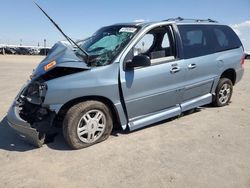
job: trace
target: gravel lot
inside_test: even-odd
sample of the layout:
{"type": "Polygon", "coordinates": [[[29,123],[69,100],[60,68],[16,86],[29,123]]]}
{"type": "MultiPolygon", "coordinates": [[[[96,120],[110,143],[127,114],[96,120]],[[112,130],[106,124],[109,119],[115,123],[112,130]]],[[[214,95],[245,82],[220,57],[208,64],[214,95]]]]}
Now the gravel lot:
{"type": "Polygon", "coordinates": [[[250,188],[250,182],[250,91],[250,61],[245,62],[245,74],[242,81],[234,87],[234,94],[230,105],[222,108],[204,107],[189,115],[167,121],[130,133],[116,132],[106,141],[91,147],[76,151],[70,150],[63,140],[62,134],[56,137],[55,141],[37,149],[27,144],[8,127],[5,119],[6,113],[13,99],[36,65],[44,57],[20,56],[6,56],[0,55],[0,161],[0,187],[109,187],[150,187],[212,187],[237,187],[250,188]]]}

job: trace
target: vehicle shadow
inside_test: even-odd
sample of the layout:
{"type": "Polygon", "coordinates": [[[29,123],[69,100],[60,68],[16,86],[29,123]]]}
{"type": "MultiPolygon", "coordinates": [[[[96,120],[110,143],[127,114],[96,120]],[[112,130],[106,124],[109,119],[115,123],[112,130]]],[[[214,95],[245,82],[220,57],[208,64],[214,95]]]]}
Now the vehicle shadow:
{"type": "MultiPolygon", "coordinates": [[[[12,151],[23,152],[32,150],[37,149],[39,148],[37,148],[28,143],[25,139],[20,136],[8,125],[6,116],[1,120],[0,125],[0,150],[12,151]]],[[[70,150],[70,149],[66,144],[63,138],[61,131],[59,131],[59,133],[54,137],[50,137],[47,141],[46,139],[46,144],[49,148],[57,150],[70,150]]]]}
{"type": "Polygon", "coordinates": [[[34,149],[36,148],[26,143],[22,137],[21,137],[8,125],[6,116],[1,120],[0,125],[0,150],[14,151],[23,152],[34,149]]]}
{"type": "MultiPolygon", "coordinates": [[[[205,105],[199,108],[213,108],[211,109],[215,108],[219,108],[215,106],[211,103],[206,105],[205,105]]],[[[229,102],[226,106],[230,105],[232,102],[233,101],[229,101],[229,102]]]]}
{"type": "Polygon", "coordinates": [[[59,129],[58,132],[55,137],[49,138],[49,140],[46,140],[46,145],[50,148],[55,150],[59,150],[63,151],[72,150],[66,143],[63,136],[62,129],[59,129]]]}
{"type": "Polygon", "coordinates": [[[112,131],[111,135],[116,137],[120,135],[131,134],[138,131],[146,129],[162,124],[170,122],[182,117],[197,113],[198,113],[204,109],[208,107],[205,106],[200,107],[196,108],[195,108],[182,113],[181,115],[177,116],[167,119],[163,120],[153,124],[137,129],[133,131],[118,129],[117,129],[113,131],[112,131]]]}
{"type": "MultiPolygon", "coordinates": [[[[0,125],[0,150],[23,152],[32,150],[37,149],[37,148],[31,145],[21,137],[8,125],[6,116],[1,120],[0,125]]],[[[183,113],[179,116],[178,116],[158,122],[148,126],[139,129],[134,131],[123,130],[121,129],[116,129],[112,131],[111,135],[116,137],[128,134],[133,134],[133,133],[141,130],[150,128],[157,125],[173,121],[181,117],[192,114],[200,112],[201,110],[205,108],[209,108],[209,106],[202,106],[204,107],[194,109],[183,113]]],[[[46,145],[50,148],[56,150],[66,151],[71,149],[66,143],[63,137],[62,129],[59,129],[58,134],[55,136],[51,137],[46,141],[46,145]]]]}

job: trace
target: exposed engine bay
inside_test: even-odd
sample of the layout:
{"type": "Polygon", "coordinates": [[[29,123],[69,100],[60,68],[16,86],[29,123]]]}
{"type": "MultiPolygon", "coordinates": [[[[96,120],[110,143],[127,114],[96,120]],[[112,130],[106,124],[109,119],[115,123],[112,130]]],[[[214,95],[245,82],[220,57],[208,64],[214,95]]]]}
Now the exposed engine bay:
{"type": "Polygon", "coordinates": [[[25,88],[23,90],[18,97],[16,101],[16,105],[18,108],[20,117],[28,123],[39,132],[44,133],[48,133],[51,131],[51,127],[53,123],[53,121],[55,117],[55,112],[52,112],[48,107],[44,107],[42,104],[44,100],[47,91],[47,87],[45,83],[41,83],[37,81],[33,82],[32,82],[25,88]]]}

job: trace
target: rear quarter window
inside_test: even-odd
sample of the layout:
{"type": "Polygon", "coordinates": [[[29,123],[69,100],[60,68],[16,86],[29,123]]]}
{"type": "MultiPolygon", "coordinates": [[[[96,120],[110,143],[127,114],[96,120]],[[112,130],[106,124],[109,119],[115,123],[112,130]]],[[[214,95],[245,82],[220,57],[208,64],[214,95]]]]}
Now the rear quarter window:
{"type": "Polygon", "coordinates": [[[180,34],[183,46],[183,50],[184,56],[185,59],[192,58],[200,56],[207,55],[218,52],[237,48],[241,46],[243,46],[242,45],[238,37],[235,33],[230,27],[221,25],[200,25],[196,24],[198,25],[178,25],[178,27],[180,34]]]}
{"type": "Polygon", "coordinates": [[[231,28],[227,26],[218,26],[218,25],[211,28],[212,32],[214,35],[214,39],[215,52],[218,52],[233,49],[240,47],[242,45],[239,39],[239,38],[231,28]]]}

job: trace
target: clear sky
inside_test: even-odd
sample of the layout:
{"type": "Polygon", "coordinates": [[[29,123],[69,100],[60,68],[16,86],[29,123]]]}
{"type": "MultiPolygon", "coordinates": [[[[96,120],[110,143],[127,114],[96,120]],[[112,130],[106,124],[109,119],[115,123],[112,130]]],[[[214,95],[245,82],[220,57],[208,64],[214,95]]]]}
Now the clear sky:
{"type": "MultiPolygon", "coordinates": [[[[250,0],[162,0],[100,0],[36,0],[42,7],[63,29],[66,33],[74,39],[82,39],[90,35],[98,29],[103,26],[119,22],[128,22],[140,19],[151,21],[161,20],[174,17],[197,18],[210,18],[225,24],[231,25],[241,38],[245,46],[246,50],[250,51],[250,0]]],[[[52,25],[34,4],[32,0],[0,0],[0,43],[15,44],[20,44],[21,40],[23,45],[37,45],[39,41],[41,46],[45,37],[47,40],[47,44],[51,45],[59,40],[64,40],[61,35],[52,25]]]]}

